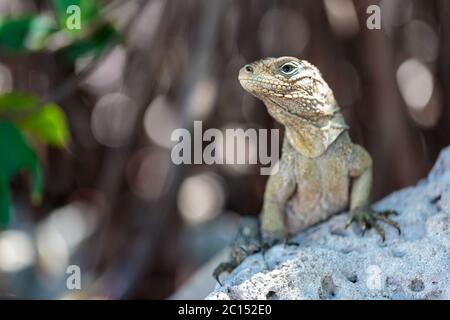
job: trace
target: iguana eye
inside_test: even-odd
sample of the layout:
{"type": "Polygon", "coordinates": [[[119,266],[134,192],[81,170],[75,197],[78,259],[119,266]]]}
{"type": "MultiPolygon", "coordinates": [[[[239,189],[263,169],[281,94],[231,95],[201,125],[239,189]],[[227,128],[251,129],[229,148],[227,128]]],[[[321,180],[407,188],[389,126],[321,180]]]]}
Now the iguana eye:
{"type": "Polygon", "coordinates": [[[287,75],[289,75],[295,72],[296,71],[298,66],[296,64],[289,62],[281,66],[280,71],[281,69],[281,72],[287,75]]]}

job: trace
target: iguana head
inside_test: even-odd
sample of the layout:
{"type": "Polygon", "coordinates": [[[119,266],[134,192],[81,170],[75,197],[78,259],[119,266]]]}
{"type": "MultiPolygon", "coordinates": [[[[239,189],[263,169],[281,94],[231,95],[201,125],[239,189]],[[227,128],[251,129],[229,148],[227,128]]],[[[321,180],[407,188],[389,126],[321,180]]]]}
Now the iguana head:
{"type": "Polygon", "coordinates": [[[246,65],[240,70],[239,77],[239,81],[244,89],[264,102],[273,116],[285,125],[282,115],[278,114],[279,109],[287,113],[287,116],[301,117],[313,121],[326,117],[332,116],[338,109],[332,91],[324,80],[319,70],[313,65],[306,60],[302,60],[292,57],[285,56],[278,58],[268,58],[256,61],[246,65]]]}
{"type": "Polygon", "coordinates": [[[332,91],[317,68],[307,61],[285,56],[278,58],[266,58],[246,65],[240,70],[239,81],[244,89],[264,102],[271,116],[286,127],[288,139],[297,151],[308,157],[316,157],[324,153],[329,145],[344,131],[348,128],[337,104],[332,91]]]}

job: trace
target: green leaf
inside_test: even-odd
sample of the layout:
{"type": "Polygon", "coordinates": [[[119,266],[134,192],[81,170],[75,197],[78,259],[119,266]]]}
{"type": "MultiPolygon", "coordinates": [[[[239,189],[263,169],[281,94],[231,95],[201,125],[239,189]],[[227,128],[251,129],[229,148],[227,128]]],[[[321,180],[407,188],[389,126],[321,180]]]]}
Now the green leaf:
{"type": "Polygon", "coordinates": [[[19,16],[21,17],[7,18],[0,18],[0,48],[13,52],[25,52],[42,50],[46,45],[48,36],[57,30],[54,22],[50,17],[44,16],[19,16]]]}
{"type": "Polygon", "coordinates": [[[8,227],[11,219],[12,209],[10,206],[10,198],[9,181],[17,175],[20,171],[25,170],[31,173],[32,181],[32,202],[39,203],[42,197],[43,181],[42,169],[37,156],[34,151],[25,140],[18,128],[13,123],[5,121],[0,121],[0,210],[0,228],[8,227]]]}
{"type": "Polygon", "coordinates": [[[59,53],[63,56],[65,60],[72,62],[81,57],[90,55],[97,56],[101,54],[108,48],[116,44],[120,40],[120,36],[113,26],[109,24],[107,24],[97,30],[94,34],[89,37],[84,38],[76,41],[70,45],[66,47],[61,49],[59,53]]]}
{"type": "Polygon", "coordinates": [[[22,130],[22,131],[30,136],[38,139],[43,143],[56,147],[64,147],[68,144],[70,137],[66,116],[60,107],[55,104],[47,104],[42,107],[36,112],[30,115],[18,122],[19,126],[22,130]]]}
{"type": "Polygon", "coordinates": [[[81,32],[93,20],[99,17],[100,10],[97,1],[93,0],[52,0],[54,10],[57,21],[61,29],[63,29],[75,35],[81,32]],[[69,19],[77,19],[76,15],[79,13],[80,29],[72,29],[68,28],[69,19]]]}
{"type": "Polygon", "coordinates": [[[42,106],[38,97],[33,95],[13,92],[0,95],[0,118],[6,119],[18,124],[21,130],[32,138],[36,138],[45,144],[56,147],[63,147],[67,146],[70,136],[66,117],[63,111],[58,105],[50,103],[42,106]]]}
{"type": "Polygon", "coordinates": [[[10,223],[12,212],[12,208],[10,208],[10,193],[8,180],[1,176],[0,177],[0,230],[8,226],[10,223]]]}
{"type": "Polygon", "coordinates": [[[19,112],[31,112],[36,111],[39,105],[39,98],[36,96],[28,94],[13,92],[0,95],[0,117],[6,115],[19,112]]]}

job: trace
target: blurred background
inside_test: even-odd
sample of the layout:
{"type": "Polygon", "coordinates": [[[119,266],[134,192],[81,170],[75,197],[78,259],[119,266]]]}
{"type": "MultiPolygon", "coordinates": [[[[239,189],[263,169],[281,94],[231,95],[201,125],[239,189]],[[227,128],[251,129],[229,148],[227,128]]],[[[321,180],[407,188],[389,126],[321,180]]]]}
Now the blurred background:
{"type": "MultiPolygon", "coordinates": [[[[282,128],[269,117],[263,104],[243,91],[237,80],[238,71],[244,64],[263,57],[289,55],[306,59],[317,65],[333,90],[348,123],[353,140],[367,148],[374,159],[374,201],[397,189],[414,184],[426,176],[441,149],[450,143],[450,1],[407,0],[357,1],[351,0],[300,1],[278,0],[111,0],[0,0],[0,219],[4,227],[0,233],[0,297],[45,298],[160,299],[170,297],[203,265],[226,246],[235,233],[240,215],[256,215],[260,209],[267,176],[260,176],[258,165],[173,165],[170,158],[172,130],[183,127],[192,130],[193,120],[203,120],[203,128],[282,128]],[[66,267],[74,264],[81,267],[81,290],[69,291],[66,287],[66,267]],[[377,4],[381,10],[381,31],[366,28],[367,6],[377,4]],[[66,23],[71,15],[66,9],[74,3],[81,9],[81,29],[72,30],[66,23]]],[[[256,142],[251,140],[248,152],[256,152],[256,142]]]]}

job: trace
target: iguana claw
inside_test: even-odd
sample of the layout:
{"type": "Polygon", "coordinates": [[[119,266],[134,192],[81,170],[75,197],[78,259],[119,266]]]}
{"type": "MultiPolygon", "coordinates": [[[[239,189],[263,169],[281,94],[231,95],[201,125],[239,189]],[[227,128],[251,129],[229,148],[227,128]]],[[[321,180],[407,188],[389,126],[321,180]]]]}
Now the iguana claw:
{"type": "Polygon", "coordinates": [[[388,217],[390,215],[398,215],[398,213],[394,210],[377,211],[373,210],[370,206],[366,206],[362,207],[358,207],[349,212],[351,218],[347,221],[346,228],[355,221],[357,223],[364,233],[367,229],[374,228],[375,230],[381,237],[383,242],[385,241],[385,233],[383,228],[381,228],[377,222],[381,221],[392,226],[401,234],[401,230],[399,224],[388,217]]]}
{"type": "Polygon", "coordinates": [[[257,218],[243,217],[241,221],[237,234],[231,245],[230,257],[229,261],[220,263],[213,272],[213,276],[221,286],[220,275],[224,272],[231,272],[248,256],[261,250],[259,224],[257,218]]]}

